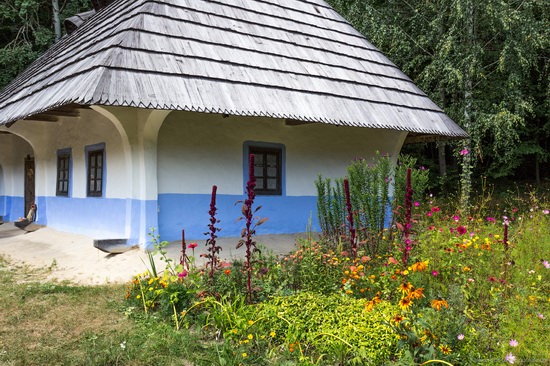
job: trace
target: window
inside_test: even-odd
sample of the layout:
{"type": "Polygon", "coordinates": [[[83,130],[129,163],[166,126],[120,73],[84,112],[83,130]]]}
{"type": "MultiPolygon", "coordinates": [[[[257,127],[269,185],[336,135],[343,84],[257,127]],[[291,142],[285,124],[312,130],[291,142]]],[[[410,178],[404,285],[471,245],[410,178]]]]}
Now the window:
{"type": "Polygon", "coordinates": [[[103,193],[104,175],[104,147],[98,148],[91,147],[86,149],[87,151],[87,197],[102,197],[103,193]]]}
{"type": "Polygon", "coordinates": [[[57,161],[57,169],[56,192],[56,196],[60,196],[69,197],[70,172],[71,154],[70,149],[58,150],[57,161]]]}
{"type": "Polygon", "coordinates": [[[256,180],[256,187],[255,192],[259,195],[282,195],[282,148],[268,147],[249,146],[249,154],[254,154],[254,173],[256,180]]]}

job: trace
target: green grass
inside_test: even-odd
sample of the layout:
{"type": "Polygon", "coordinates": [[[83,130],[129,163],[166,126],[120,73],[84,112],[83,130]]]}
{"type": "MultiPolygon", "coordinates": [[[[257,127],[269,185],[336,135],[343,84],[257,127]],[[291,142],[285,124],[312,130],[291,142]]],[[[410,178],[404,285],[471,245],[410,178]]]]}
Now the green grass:
{"type": "Polygon", "coordinates": [[[68,283],[43,282],[48,269],[33,269],[21,266],[13,266],[8,259],[0,256],[0,318],[2,322],[0,329],[0,364],[28,366],[37,365],[148,365],[208,365],[217,363],[216,343],[189,331],[177,332],[169,325],[152,317],[147,317],[124,306],[124,285],[90,286],[79,286],[68,283]]]}

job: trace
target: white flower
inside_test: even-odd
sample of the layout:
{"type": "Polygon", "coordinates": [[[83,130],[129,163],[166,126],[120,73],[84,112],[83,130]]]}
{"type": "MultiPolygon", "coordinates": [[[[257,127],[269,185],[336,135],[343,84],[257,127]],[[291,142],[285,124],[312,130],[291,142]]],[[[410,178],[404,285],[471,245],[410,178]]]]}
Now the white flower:
{"type": "Polygon", "coordinates": [[[127,349],[126,348],[126,341],[122,341],[124,342],[120,343],[120,348],[123,350],[127,349]]]}

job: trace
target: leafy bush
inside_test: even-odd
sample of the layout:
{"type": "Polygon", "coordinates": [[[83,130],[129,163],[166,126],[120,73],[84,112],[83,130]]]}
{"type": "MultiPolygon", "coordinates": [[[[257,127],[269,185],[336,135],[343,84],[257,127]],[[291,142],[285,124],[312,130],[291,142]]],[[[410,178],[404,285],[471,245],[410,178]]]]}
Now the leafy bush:
{"type": "MultiPolygon", "coordinates": [[[[391,217],[391,212],[396,212],[404,200],[406,174],[407,168],[414,168],[417,159],[404,155],[400,156],[397,166],[392,166],[391,157],[378,155],[370,161],[360,159],[352,162],[347,169],[347,174],[349,178],[351,200],[359,241],[365,244],[366,255],[375,256],[390,248],[380,246],[385,243],[382,239],[384,227],[390,227],[391,217]]],[[[343,188],[343,177],[335,180],[335,186],[332,186],[331,179],[320,176],[315,182],[318,195],[317,205],[320,225],[323,235],[335,243],[339,242],[343,236],[349,236],[349,229],[346,225],[345,196],[343,188]]],[[[421,169],[412,169],[411,181],[415,199],[423,197],[428,184],[428,171],[421,169]]]]}

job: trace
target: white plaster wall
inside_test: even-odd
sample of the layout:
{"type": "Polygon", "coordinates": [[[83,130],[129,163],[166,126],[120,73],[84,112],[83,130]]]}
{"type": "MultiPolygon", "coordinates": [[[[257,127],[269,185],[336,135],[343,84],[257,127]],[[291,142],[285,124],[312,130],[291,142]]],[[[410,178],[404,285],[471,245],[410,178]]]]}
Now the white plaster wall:
{"type": "MultiPolygon", "coordinates": [[[[52,196],[56,195],[57,150],[71,148],[72,160],[72,170],[71,185],[72,197],[81,198],[86,197],[86,167],[85,146],[101,143],[105,143],[107,177],[105,197],[110,198],[127,198],[126,188],[128,180],[127,168],[124,163],[124,156],[121,146],[120,134],[109,120],[92,110],[80,110],[81,118],[67,118],[55,123],[42,123],[43,134],[40,139],[35,136],[33,142],[37,151],[37,171],[41,170],[43,181],[37,183],[37,195],[52,196]]],[[[23,130],[31,128],[41,122],[27,123],[21,122],[13,126],[23,130]]]]}
{"type": "Polygon", "coordinates": [[[24,160],[27,155],[34,156],[33,150],[29,143],[20,137],[13,134],[0,134],[0,165],[2,169],[3,176],[2,183],[0,187],[0,195],[24,197],[24,160]]]}
{"type": "Polygon", "coordinates": [[[314,182],[318,174],[328,177],[342,177],[345,173],[345,169],[352,159],[359,157],[370,158],[378,151],[397,156],[406,134],[402,132],[362,128],[340,127],[323,124],[312,124],[297,126],[285,126],[284,121],[270,118],[236,117],[223,118],[221,115],[186,112],[174,112],[167,117],[159,132],[158,145],[158,163],[159,193],[186,193],[209,194],[213,184],[218,185],[218,194],[243,194],[243,144],[246,140],[284,144],[286,148],[286,196],[307,196],[316,194],[314,182]]]}

